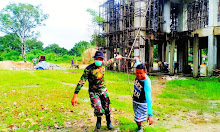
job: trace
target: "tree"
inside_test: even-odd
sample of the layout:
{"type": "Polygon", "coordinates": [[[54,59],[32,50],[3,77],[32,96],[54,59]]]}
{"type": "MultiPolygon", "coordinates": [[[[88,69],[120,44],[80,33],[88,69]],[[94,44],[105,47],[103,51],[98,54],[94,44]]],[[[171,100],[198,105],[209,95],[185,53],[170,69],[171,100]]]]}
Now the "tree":
{"type": "Polygon", "coordinates": [[[6,48],[10,48],[11,49],[19,52],[21,51],[20,49],[20,45],[19,36],[18,38],[17,34],[11,33],[12,34],[8,34],[2,37],[0,37],[0,52],[4,51],[6,48]]]}
{"type": "Polygon", "coordinates": [[[0,31],[1,31],[7,34],[12,33],[13,33],[17,34],[20,40],[21,46],[22,57],[23,57],[25,62],[26,62],[26,58],[25,53],[26,49],[25,48],[25,42],[27,38],[33,36],[35,32],[32,30],[38,26],[40,26],[44,25],[43,22],[45,20],[48,18],[48,15],[43,13],[39,6],[34,6],[30,4],[21,4],[23,3],[15,4],[16,3],[6,6],[6,8],[2,9],[0,13],[0,31]]]}
{"type": "Polygon", "coordinates": [[[87,11],[92,17],[92,23],[93,31],[92,40],[92,44],[94,43],[95,45],[99,47],[103,47],[106,46],[106,39],[102,37],[101,38],[98,34],[98,31],[97,30],[98,26],[101,26],[103,29],[103,25],[102,24],[104,20],[102,17],[100,17],[96,11],[92,9],[87,9],[87,11]]]}
{"type": "Polygon", "coordinates": [[[44,51],[47,53],[51,53],[51,52],[55,53],[60,56],[64,55],[68,53],[68,50],[64,48],[59,47],[59,45],[57,44],[52,44],[50,45],[46,47],[45,47],[44,51]]]}
{"type": "Polygon", "coordinates": [[[92,39],[91,44],[97,46],[98,47],[102,47],[106,46],[106,39],[97,35],[95,32],[92,36],[92,39]]]}
{"type": "Polygon", "coordinates": [[[103,23],[104,19],[98,15],[97,11],[94,10],[89,8],[90,9],[85,10],[92,16],[92,20],[93,26],[98,26],[98,25],[103,23]]]}
{"type": "Polygon", "coordinates": [[[83,52],[84,51],[92,46],[89,42],[83,41],[78,42],[80,43],[76,43],[74,47],[70,50],[68,54],[74,56],[81,56],[83,52]]]}
{"type": "Polygon", "coordinates": [[[26,50],[29,51],[36,49],[43,50],[43,42],[39,41],[38,42],[36,38],[35,38],[31,40],[26,40],[26,50]]]}

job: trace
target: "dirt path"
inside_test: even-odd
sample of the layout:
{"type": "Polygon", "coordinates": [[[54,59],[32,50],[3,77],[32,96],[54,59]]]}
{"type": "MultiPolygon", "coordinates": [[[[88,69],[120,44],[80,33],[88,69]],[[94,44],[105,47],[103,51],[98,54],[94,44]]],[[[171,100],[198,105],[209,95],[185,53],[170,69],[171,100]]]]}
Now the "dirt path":
{"type": "Polygon", "coordinates": [[[152,91],[152,97],[153,103],[156,99],[156,96],[162,93],[162,91],[165,87],[166,79],[162,79],[162,76],[157,76],[157,79],[152,80],[152,89],[151,87],[152,91]]]}

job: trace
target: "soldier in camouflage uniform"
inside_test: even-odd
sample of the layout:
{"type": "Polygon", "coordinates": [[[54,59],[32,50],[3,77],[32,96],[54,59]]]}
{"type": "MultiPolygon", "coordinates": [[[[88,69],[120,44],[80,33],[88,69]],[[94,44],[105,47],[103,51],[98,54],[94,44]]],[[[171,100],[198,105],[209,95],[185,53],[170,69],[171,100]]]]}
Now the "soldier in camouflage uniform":
{"type": "Polygon", "coordinates": [[[102,51],[96,51],[94,58],[95,62],[86,67],[82,76],[76,87],[74,95],[71,101],[72,105],[74,106],[76,103],[77,99],[77,95],[87,79],[88,79],[89,83],[89,94],[91,102],[91,104],[94,109],[94,113],[97,118],[96,128],[99,129],[100,129],[101,125],[101,117],[104,113],[106,115],[107,125],[108,129],[113,129],[110,118],[110,106],[109,108],[110,101],[107,89],[104,83],[104,78],[105,66],[111,64],[118,59],[121,59],[122,57],[123,56],[119,55],[115,58],[111,59],[108,61],[106,62],[102,60],[104,59],[102,51]]]}

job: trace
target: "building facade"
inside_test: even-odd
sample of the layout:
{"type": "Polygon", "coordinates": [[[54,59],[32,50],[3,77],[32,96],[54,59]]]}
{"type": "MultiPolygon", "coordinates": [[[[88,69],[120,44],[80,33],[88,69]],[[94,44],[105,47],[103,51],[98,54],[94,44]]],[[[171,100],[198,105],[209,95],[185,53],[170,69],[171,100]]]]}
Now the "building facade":
{"type": "MultiPolygon", "coordinates": [[[[177,61],[179,64],[179,71],[183,73],[187,73],[187,68],[189,65],[189,49],[192,49],[193,59],[193,77],[198,77],[199,67],[202,62],[202,49],[208,49],[208,75],[212,77],[214,70],[220,66],[220,4],[219,0],[106,0],[99,8],[99,15],[103,20],[100,25],[100,37],[106,38],[106,52],[107,58],[110,58],[117,54],[120,54],[128,58],[139,57],[142,62],[146,62],[149,66],[149,71],[153,72],[154,48],[155,45],[158,49],[158,61],[165,62],[169,62],[170,75],[174,75],[174,53],[177,48],[177,61]]],[[[121,60],[119,65],[117,66],[118,70],[122,70],[125,60],[121,60]]]]}

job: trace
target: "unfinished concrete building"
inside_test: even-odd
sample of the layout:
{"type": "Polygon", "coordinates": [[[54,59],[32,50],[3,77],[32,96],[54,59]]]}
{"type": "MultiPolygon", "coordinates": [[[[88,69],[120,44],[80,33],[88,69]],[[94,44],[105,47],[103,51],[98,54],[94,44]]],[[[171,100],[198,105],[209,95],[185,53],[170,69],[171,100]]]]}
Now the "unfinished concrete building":
{"type": "MultiPolygon", "coordinates": [[[[174,76],[174,52],[177,48],[177,53],[176,57],[179,64],[179,72],[186,73],[189,61],[188,62],[189,48],[193,48],[193,76],[196,77],[198,76],[199,67],[202,62],[201,57],[201,49],[208,49],[208,76],[213,75],[213,70],[220,66],[220,4],[219,0],[105,0],[103,4],[100,6],[99,10],[100,17],[104,19],[100,25],[100,37],[105,37],[107,45],[103,48],[107,49],[107,58],[114,57],[115,54],[120,54],[126,57],[139,57],[142,62],[147,62],[149,65],[149,72],[153,72],[154,45],[157,45],[158,49],[158,61],[169,62],[169,67],[170,69],[169,74],[174,76]]],[[[118,67],[118,70],[122,70],[123,59],[118,67]]]]}

